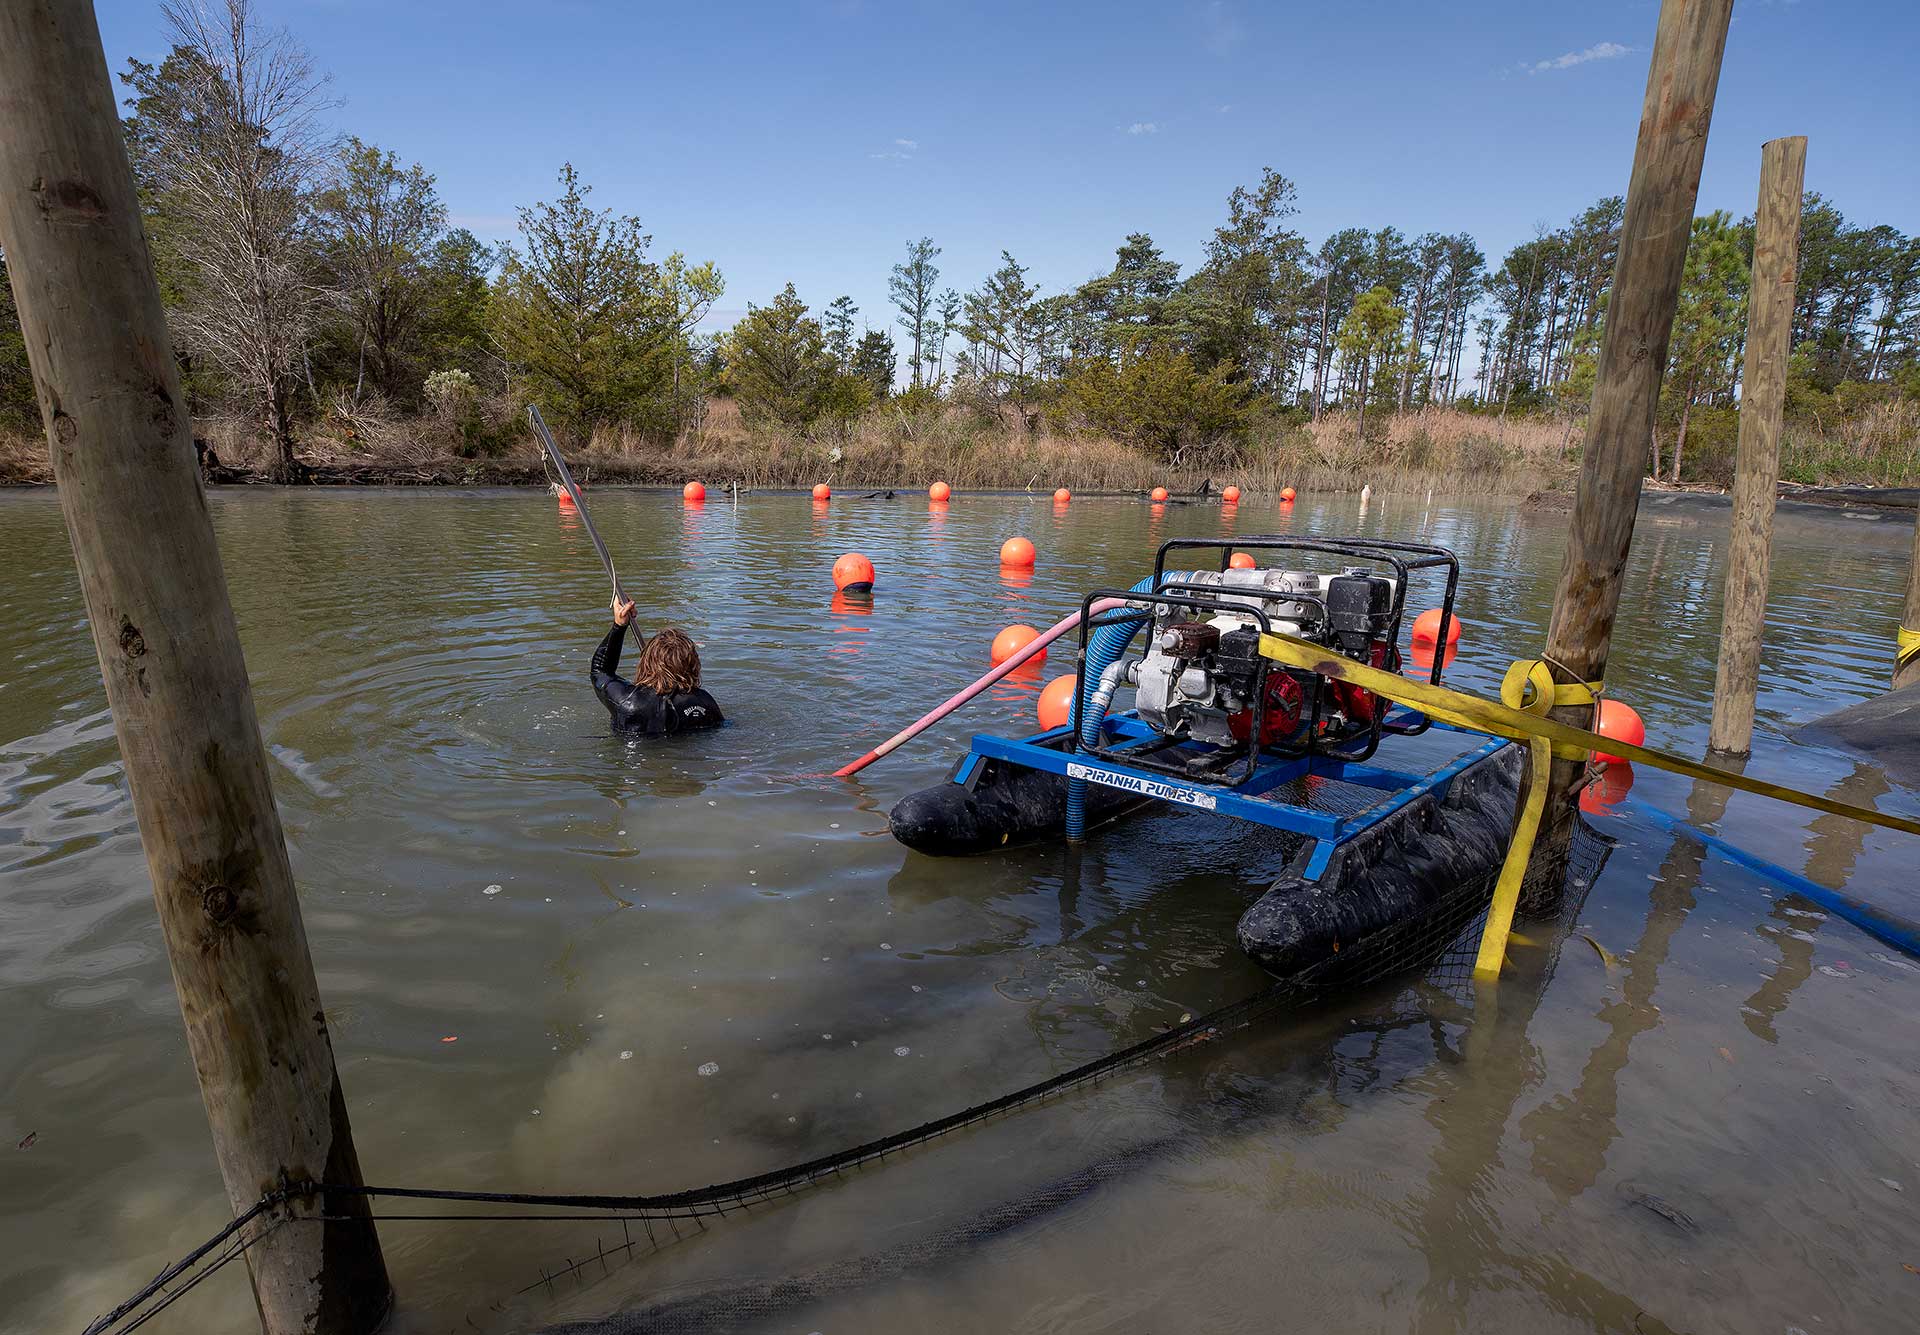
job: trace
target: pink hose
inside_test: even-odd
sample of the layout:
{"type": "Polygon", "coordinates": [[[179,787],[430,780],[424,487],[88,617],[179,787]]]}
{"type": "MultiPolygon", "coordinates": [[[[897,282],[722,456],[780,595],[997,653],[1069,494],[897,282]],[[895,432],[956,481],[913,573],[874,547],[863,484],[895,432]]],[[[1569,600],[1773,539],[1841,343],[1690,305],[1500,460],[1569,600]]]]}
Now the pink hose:
{"type": "MultiPolygon", "coordinates": [[[[1081,613],[1075,612],[1053,626],[968,687],[858,759],[834,772],[834,777],[849,777],[876,760],[884,756],[970,701],[991,685],[1043,650],[1054,640],[1081,623],[1081,613]]],[[[1125,606],[1125,600],[1117,598],[1095,600],[1091,607],[1091,614],[1096,615],[1125,606]]]]}

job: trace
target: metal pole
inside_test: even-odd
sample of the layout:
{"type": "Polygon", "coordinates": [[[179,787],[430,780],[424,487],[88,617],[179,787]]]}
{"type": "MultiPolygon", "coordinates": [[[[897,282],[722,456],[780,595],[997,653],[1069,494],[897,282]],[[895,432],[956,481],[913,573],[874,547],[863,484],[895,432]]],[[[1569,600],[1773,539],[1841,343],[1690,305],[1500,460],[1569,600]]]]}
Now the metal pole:
{"type": "Polygon", "coordinates": [[[1711,751],[1743,756],[1750,751],[1768,589],[1788,357],[1790,353],[1806,144],[1804,135],[1768,141],[1763,147],[1740,410],[1731,530],[1723,597],[1723,619],[1709,742],[1711,751]]]}
{"type": "MultiPolygon", "coordinates": [[[[361,1180],[218,550],[196,468],[190,422],[143,233],[96,20],[87,0],[15,0],[0,7],[0,225],[57,481],[217,1159],[236,1214],[275,1188],[310,1181],[357,1185],[361,1180]]],[[[364,1197],[296,1197],[275,1215],[290,1218],[246,1253],[263,1327],[271,1335],[366,1335],[391,1307],[390,1282],[364,1197]]]]}
{"type": "MultiPolygon", "coordinates": [[[[1654,42],[1597,375],[1589,430],[1564,563],[1547,638],[1546,658],[1562,682],[1603,680],[1668,349],[1733,0],[1663,0],[1654,42]]],[[[1552,795],[1564,798],[1580,775],[1577,761],[1555,761],[1552,795]]],[[[1553,710],[1553,717],[1574,727],[1591,722],[1591,705],[1566,705],[1553,710]]]]}

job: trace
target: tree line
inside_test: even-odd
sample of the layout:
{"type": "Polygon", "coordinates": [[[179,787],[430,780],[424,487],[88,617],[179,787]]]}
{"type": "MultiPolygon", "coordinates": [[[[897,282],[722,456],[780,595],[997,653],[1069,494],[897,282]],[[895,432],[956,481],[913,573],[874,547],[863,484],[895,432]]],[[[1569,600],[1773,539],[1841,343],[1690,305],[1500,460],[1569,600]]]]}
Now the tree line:
{"type": "MultiPolygon", "coordinates": [[[[1067,291],[1044,293],[1010,252],[970,291],[946,283],[932,238],[912,239],[890,273],[882,328],[863,327],[849,296],[811,310],[790,285],[719,335],[700,329],[725,289],[715,265],[657,249],[637,218],[595,208],[576,170],[562,166],[553,199],[517,209],[517,240],[492,247],[450,223],[430,173],[358,138],[329,132],[327,84],[293,36],[262,27],[249,0],[203,6],[171,0],[161,6],[174,43],[161,63],[127,62],[125,134],[159,282],[195,408],[228,408],[259,424],[276,476],[298,476],[296,441],[304,421],[377,409],[436,423],[463,453],[496,449],[518,433],[517,414],[484,407],[538,400],[559,428],[580,437],[611,423],[665,442],[698,425],[714,395],[733,396],[749,424],[814,433],[842,428],[882,401],[904,414],[964,410],[1032,432],[1044,421],[1172,454],[1272,423],[1350,413],[1364,442],[1370,413],[1442,405],[1489,413],[1557,411],[1571,429],[1590,395],[1624,208],[1613,196],[1512,248],[1495,267],[1471,235],[1347,227],[1314,246],[1295,228],[1296,186],[1273,169],[1233,192],[1196,265],[1187,273],[1145,232],[1126,236],[1108,268],[1067,291]]],[[[1789,402],[1805,411],[1920,392],[1920,238],[1849,222],[1831,202],[1809,193],[1805,205],[1789,402]]],[[[1737,401],[1753,223],[1718,212],[1695,220],[1665,390],[1666,452],[1655,438],[1652,465],[1678,477],[1698,414],[1728,411],[1737,401]]],[[[0,289],[0,414],[24,422],[36,416],[12,297],[0,289]]]]}

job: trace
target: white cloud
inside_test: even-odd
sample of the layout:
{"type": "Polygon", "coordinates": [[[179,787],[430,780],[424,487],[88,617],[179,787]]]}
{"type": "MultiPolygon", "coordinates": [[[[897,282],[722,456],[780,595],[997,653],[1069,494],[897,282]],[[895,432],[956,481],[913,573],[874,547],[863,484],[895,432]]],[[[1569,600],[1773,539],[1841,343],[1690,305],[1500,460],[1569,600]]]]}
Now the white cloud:
{"type": "Polygon", "coordinates": [[[1538,61],[1524,67],[1530,75],[1564,69],[1593,61],[1617,58],[1631,53],[1633,48],[1610,41],[1595,44],[1581,51],[1568,52],[1551,59],[1538,61]]]}
{"type": "Polygon", "coordinates": [[[894,151],[872,152],[867,155],[869,159],[899,161],[912,160],[913,154],[905,151],[893,150],[894,151]]]}
{"type": "Polygon", "coordinates": [[[918,149],[918,141],[913,139],[905,138],[894,138],[893,143],[898,147],[909,151],[918,149]]]}
{"type": "Polygon", "coordinates": [[[1126,133],[1133,136],[1149,135],[1156,134],[1160,128],[1156,122],[1146,121],[1144,122],[1134,122],[1126,128],[1126,133]]]}

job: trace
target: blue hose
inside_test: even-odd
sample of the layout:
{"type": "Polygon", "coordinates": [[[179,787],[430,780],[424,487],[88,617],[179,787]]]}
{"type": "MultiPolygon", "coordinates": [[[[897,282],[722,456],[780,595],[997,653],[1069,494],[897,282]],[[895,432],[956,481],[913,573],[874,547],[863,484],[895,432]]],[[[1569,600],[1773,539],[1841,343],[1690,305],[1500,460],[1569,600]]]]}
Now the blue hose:
{"type": "Polygon", "coordinates": [[[1626,798],[1623,804],[1671,833],[1688,837],[1832,912],[1877,939],[1909,955],[1920,958],[1920,923],[1820,884],[1676,817],[1638,798],[1626,798]]]}
{"type": "MultiPolygon", "coordinates": [[[[1122,657],[1139,629],[1151,619],[1150,614],[1144,612],[1121,616],[1095,630],[1089,637],[1070,720],[1076,724],[1079,743],[1083,746],[1098,745],[1107,708],[1089,709],[1086,719],[1077,719],[1080,695],[1090,695],[1106,671],[1122,657]]],[[[1067,841],[1078,842],[1084,838],[1086,815],[1086,779],[1068,778],[1064,831],[1067,841]]],[[[1132,586],[1130,592],[1151,593],[1156,589],[1155,578],[1149,575],[1132,586]]],[[[1193,572],[1164,572],[1162,582],[1185,582],[1197,578],[1193,572]]]]}

